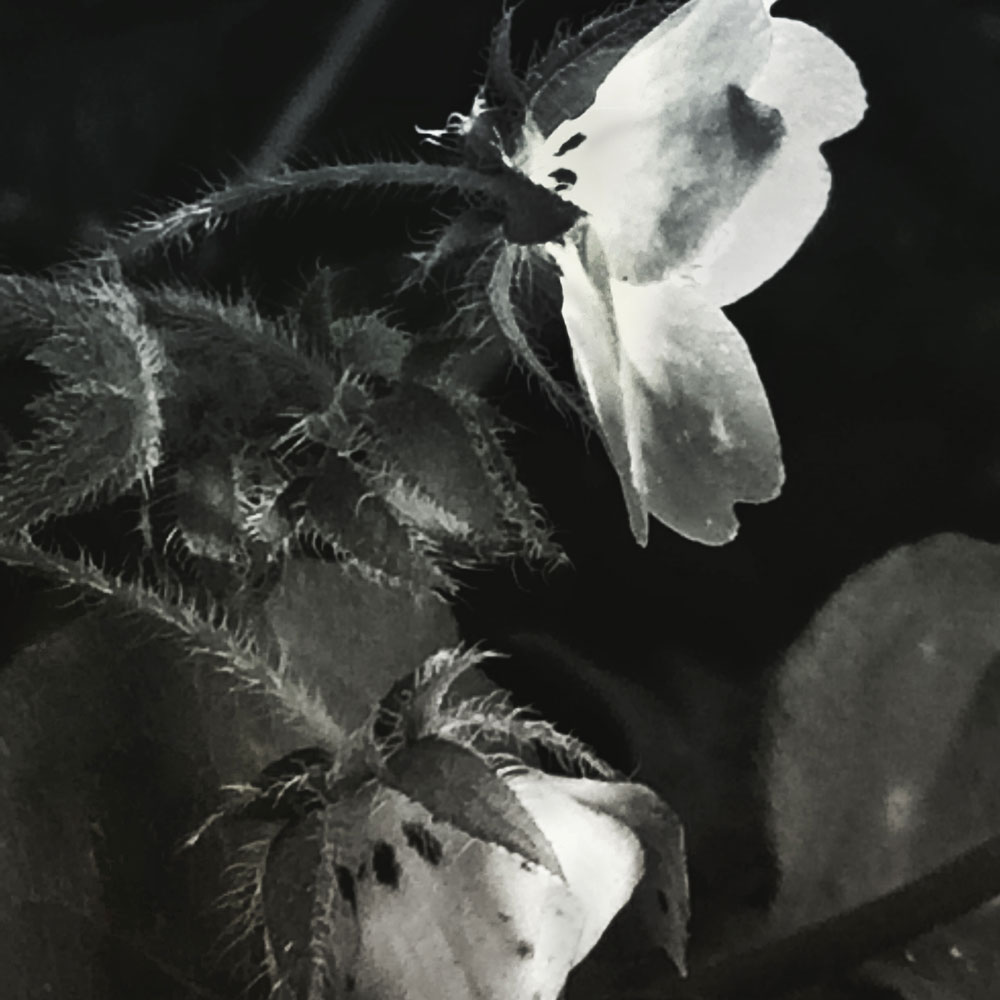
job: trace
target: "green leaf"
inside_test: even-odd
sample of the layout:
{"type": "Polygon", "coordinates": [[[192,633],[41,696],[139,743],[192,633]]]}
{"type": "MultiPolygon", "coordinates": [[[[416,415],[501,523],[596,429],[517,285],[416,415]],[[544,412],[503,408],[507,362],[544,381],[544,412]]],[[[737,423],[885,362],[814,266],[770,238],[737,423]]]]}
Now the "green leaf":
{"type": "Polygon", "coordinates": [[[233,464],[229,456],[224,454],[207,454],[181,464],[174,477],[174,510],[180,535],[188,551],[195,555],[219,561],[234,562],[240,558],[239,511],[233,464]]]}
{"type": "Polygon", "coordinates": [[[253,915],[244,907],[234,914],[220,904],[247,858],[244,848],[262,832],[256,827],[224,832],[217,826],[194,847],[180,852],[177,846],[221,803],[220,783],[248,773],[303,737],[262,711],[258,698],[231,695],[231,680],[199,668],[173,643],[141,637],[135,621],[101,613],[83,615],[57,631],[38,632],[0,668],[0,825],[4,832],[0,855],[0,959],[6,996],[107,1000],[112,996],[168,996],[186,1000],[215,997],[208,985],[240,995],[259,973],[256,931],[243,925],[253,915]]]}
{"type": "Polygon", "coordinates": [[[548,398],[560,411],[577,415],[587,427],[593,422],[590,414],[576,392],[560,383],[548,369],[538,351],[528,338],[521,316],[515,305],[515,295],[517,284],[515,277],[516,264],[520,259],[516,248],[503,247],[496,256],[487,287],[487,295],[494,318],[512,350],[516,359],[524,366],[529,375],[535,378],[548,398]]]}
{"type": "MultiPolygon", "coordinates": [[[[236,699],[242,692],[261,699],[288,729],[299,732],[298,745],[305,739],[320,746],[338,747],[345,733],[331,716],[310,678],[304,678],[265,645],[259,621],[242,622],[233,607],[221,607],[201,594],[193,595],[167,572],[159,581],[132,580],[104,572],[86,557],[75,561],[21,539],[0,537],[0,562],[44,573],[59,583],[108,603],[109,608],[130,614],[152,631],[175,640],[191,662],[207,662],[217,674],[227,679],[227,693],[236,699]]],[[[254,770],[260,770],[268,761],[264,761],[254,770]]]]}
{"type": "Polygon", "coordinates": [[[544,835],[518,798],[477,753],[450,741],[429,737],[405,746],[386,761],[386,779],[389,784],[427,809],[434,817],[485,843],[495,844],[549,870],[554,874],[561,875],[561,868],[544,835]]]}
{"type": "Polygon", "coordinates": [[[469,430],[455,406],[440,391],[415,383],[405,383],[372,405],[370,413],[375,433],[375,447],[388,464],[392,474],[399,476],[403,484],[416,487],[430,503],[444,511],[454,519],[456,533],[488,532],[498,513],[496,499],[473,446],[469,430]]]}
{"type": "Polygon", "coordinates": [[[388,586],[407,588],[414,593],[427,593],[435,589],[445,591],[452,589],[451,581],[435,565],[420,538],[403,523],[395,508],[382,497],[351,461],[329,451],[322,460],[316,473],[309,481],[302,498],[302,513],[297,521],[298,529],[332,546],[337,554],[367,577],[388,586]]]}
{"type": "Polygon", "coordinates": [[[518,478],[514,464],[503,444],[503,436],[513,430],[489,405],[470,393],[456,393],[453,400],[472,431],[472,442],[484,470],[500,503],[500,519],[494,530],[493,545],[497,551],[516,551],[534,560],[558,563],[564,558],[562,552],[551,536],[551,527],[540,507],[532,501],[528,492],[518,478]]]}
{"type": "Polygon", "coordinates": [[[165,289],[140,293],[145,319],[160,335],[173,370],[163,407],[170,446],[177,454],[197,455],[209,450],[243,451],[250,438],[272,443],[289,416],[323,411],[333,399],[338,376],[320,361],[298,352],[290,335],[278,325],[261,317],[250,304],[230,304],[183,289],[165,289]]]}
{"type": "Polygon", "coordinates": [[[9,364],[19,345],[32,349],[24,356],[54,378],[54,387],[27,404],[33,429],[30,436],[7,447],[0,466],[0,530],[13,530],[93,504],[99,498],[109,501],[152,474],[160,459],[163,418],[161,411],[165,360],[159,339],[140,320],[138,305],[128,289],[111,283],[76,285],[0,277],[0,314],[9,317],[3,322],[4,356],[9,364]]]}
{"type": "Polygon", "coordinates": [[[349,732],[363,723],[392,684],[441,647],[455,645],[455,623],[448,607],[431,593],[414,594],[405,589],[389,589],[340,565],[295,557],[284,564],[281,580],[266,602],[266,614],[292,672],[308,688],[318,691],[336,722],[349,732]]]}
{"type": "Polygon", "coordinates": [[[348,857],[359,828],[363,827],[371,802],[370,792],[311,814],[299,822],[288,825],[272,842],[265,863],[261,885],[274,995],[280,1000],[320,1000],[349,993],[354,985],[360,943],[355,882],[358,872],[356,859],[348,857]]]}
{"type": "Polygon", "coordinates": [[[769,717],[770,747],[767,767],[774,847],[783,876],[772,919],[777,930],[817,920],[879,896],[924,873],[1000,831],[999,734],[995,722],[1000,706],[1000,547],[958,535],[940,535],[895,550],[850,578],[817,616],[780,667],[769,717]]]}
{"type": "Polygon", "coordinates": [[[299,303],[295,319],[297,347],[305,353],[325,360],[339,371],[355,371],[393,381],[399,377],[403,362],[409,350],[411,338],[407,332],[391,325],[377,312],[360,312],[349,306],[351,273],[324,268],[319,271],[309,284],[299,303]]]}
{"type": "Polygon", "coordinates": [[[458,553],[503,555],[520,551],[537,558],[557,558],[557,551],[549,538],[546,524],[520,484],[498,438],[499,417],[473,395],[407,381],[399,385],[393,393],[376,401],[371,407],[372,451],[385,469],[376,477],[380,490],[402,518],[427,537],[456,543],[458,553]]]}

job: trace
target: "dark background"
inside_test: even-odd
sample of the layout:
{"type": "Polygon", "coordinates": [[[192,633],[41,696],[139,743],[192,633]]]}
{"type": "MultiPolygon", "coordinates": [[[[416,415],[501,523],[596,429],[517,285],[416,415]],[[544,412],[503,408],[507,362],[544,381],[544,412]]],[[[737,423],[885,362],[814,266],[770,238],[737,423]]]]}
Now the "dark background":
{"type": "MultiPolygon", "coordinates": [[[[597,446],[556,415],[519,374],[497,375],[493,397],[521,426],[513,448],[523,479],[554,520],[573,567],[544,575],[508,566],[469,574],[456,608],[466,635],[515,653],[507,678],[550,716],[572,725],[626,765],[633,748],[607,724],[607,699],[583,693],[570,705],[565,671],[595,669],[639,681],[673,706],[706,756],[723,740],[749,763],[760,678],[846,575],[895,545],[949,529],[1000,541],[1000,253],[997,240],[1000,166],[1000,9],[985,0],[783,0],[776,13],[817,24],[853,57],[869,90],[870,112],[861,126],[828,149],[835,188],[828,212],[793,261],[766,285],[728,311],[757,359],[783,441],[788,482],[778,501],[744,511],[739,539],[720,550],[695,545],[654,524],[646,551],[632,543],[613,472],[597,446]],[[708,719],[698,706],[725,701],[708,719]]],[[[274,129],[334,40],[341,39],[355,6],[335,1],[38,2],[4,3],[0,20],[0,268],[35,272],[64,262],[113,227],[272,158],[274,129]]],[[[374,157],[411,158],[422,150],[413,126],[435,127],[472,104],[499,1],[390,0],[295,144],[278,152],[303,164],[374,157]]],[[[248,289],[274,308],[287,301],[319,262],[368,259],[422,235],[438,220],[433,210],[398,197],[315,199],[239,222],[175,277],[213,287],[248,289]]],[[[564,17],[576,24],[604,8],[571,0],[524,0],[515,18],[515,52],[523,62],[564,17]]]]}

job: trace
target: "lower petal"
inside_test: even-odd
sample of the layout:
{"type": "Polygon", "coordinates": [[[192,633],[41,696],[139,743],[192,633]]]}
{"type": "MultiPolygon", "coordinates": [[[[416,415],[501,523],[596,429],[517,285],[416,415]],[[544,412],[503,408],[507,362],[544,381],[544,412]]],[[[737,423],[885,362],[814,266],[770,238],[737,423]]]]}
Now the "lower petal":
{"type": "Polygon", "coordinates": [[[596,272],[596,279],[585,266],[577,245],[567,240],[567,245],[551,244],[546,248],[561,270],[561,284],[563,296],[562,314],[573,351],[574,361],[580,381],[590,400],[604,444],[620,478],[632,530],[639,544],[645,545],[648,537],[648,522],[645,507],[631,478],[631,465],[621,388],[618,334],[613,316],[610,290],[601,252],[588,232],[584,230],[583,244],[590,244],[590,270],[596,272]]]}
{"type": "Polygon", "coordinates": [[[598,792],[625,800],[632,794],[633,785],[556,777],[535,771],[507,779],[509,786],[529,812],[555,850],[569,889],[580,903],[584,922],[574,964],[582,960],[597,942],[612,919],[631,897],[643,874],[643,849],[636,835],[618,818],[601,808],[600,797],[593,793],[590,786],[598,786],[598,792]]]}
{"type": "Polygon", "coordinates": [[[699,289],[668,281],[640,286],[610,282],[620,343],[619,381],[633,483],[647,512],[688,538],[708,544],[722,544],[734,538],[739,526],[732,507],[737,502],[764,502],[778,495],[783,481],[780,445],[766,395],[746,344],[722,312],[705,300],[699,289]]]}

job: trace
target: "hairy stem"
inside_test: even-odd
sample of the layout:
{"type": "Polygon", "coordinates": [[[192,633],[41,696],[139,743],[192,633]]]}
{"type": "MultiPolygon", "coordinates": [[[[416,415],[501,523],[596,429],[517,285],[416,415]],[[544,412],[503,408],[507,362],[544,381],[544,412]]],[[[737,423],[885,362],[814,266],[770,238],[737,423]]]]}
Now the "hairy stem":
{"type": "Polygon", "coordinates": [[[158,247],[189,239],[196,229],[211,231],[226,217],[245,209],[270,201],[318,191],[335,191],[355,187],[411,187],[440,191],[455,190],[470,194],[484,195],[502,204],[512,204],[523,192],[528,180],[513,172],[486,174],[464,167],[415,162],[370,162],[355,164],[336,164],[249,178],[211,192],[198,201],[177,207],[169,213],[140,222],[120,236],[111,240],[107,248],[109,258],[128,263],[158,247]]]}

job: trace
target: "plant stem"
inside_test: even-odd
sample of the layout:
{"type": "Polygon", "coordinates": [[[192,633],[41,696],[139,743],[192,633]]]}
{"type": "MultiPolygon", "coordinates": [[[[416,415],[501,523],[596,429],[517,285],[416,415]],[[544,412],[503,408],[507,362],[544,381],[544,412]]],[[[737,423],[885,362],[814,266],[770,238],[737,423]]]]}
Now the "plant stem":
{"type": "Polygon", "coordinates": [[[893,892],[773,942],[692,970],[689,979],[670,978],[646,983],[634,989],[622,988],[615,992],[615,1000],[741,1000],[749,996],[775,998],[788,991],[841,978],[866,961],[902,947],[936,927],[951,922],[1000,895],[1000,836],[996,836],[893,892]]]}
{"type": "Polygon", "coordinates": [[[319,191],[335,191],[355,187],[410,187],[439,191],[456,190],[464,193],[484,195],[502,204],[511,204],[531,182],[513,172],[487,174],[462,166],[433,164],[421,162],[375,162],[354,164],[338,164],[249,178],[211,192],[196,202],[179,206],[169,213],[140,222],[108,244],[107,256],[127,264],[159,246],[190,239],[195,229],[211,231],[227,216],[261,203],[319,191]]]}

